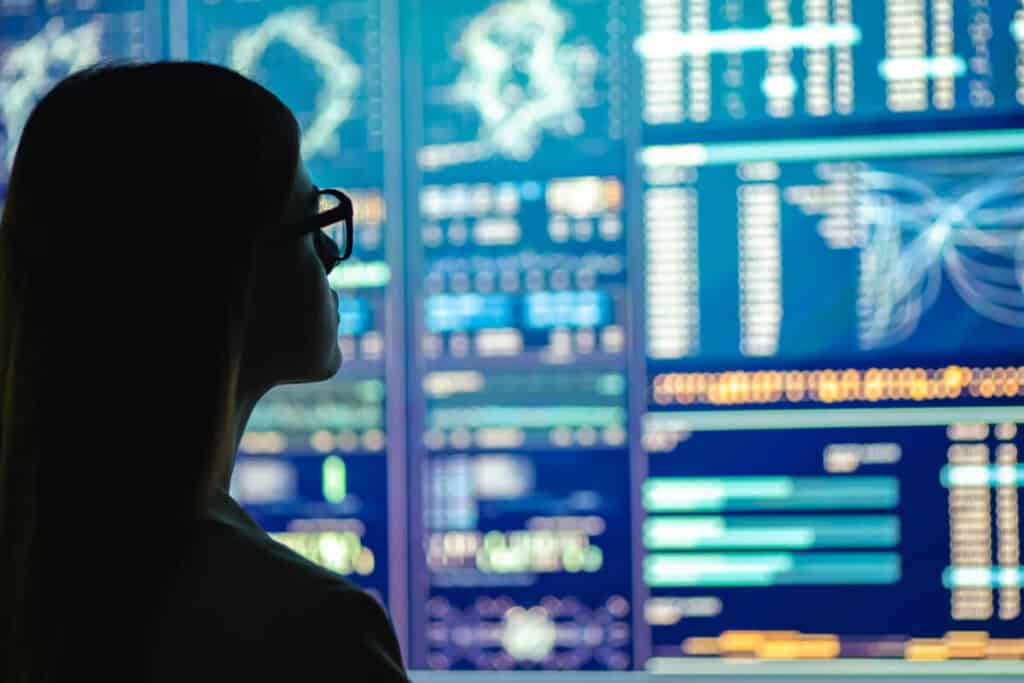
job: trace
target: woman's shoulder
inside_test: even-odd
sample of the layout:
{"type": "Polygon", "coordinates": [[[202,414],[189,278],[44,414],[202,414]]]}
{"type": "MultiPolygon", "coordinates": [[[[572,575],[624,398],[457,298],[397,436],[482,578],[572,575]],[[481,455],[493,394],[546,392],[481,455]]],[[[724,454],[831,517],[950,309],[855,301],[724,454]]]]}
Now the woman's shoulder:
{"type": "Polygon", "coordinates": [[[278,672],[279,681],[337,668],[338,661],[352,661],[352,671],[372,672],[372,678],[355,678],[351,680],[405,681],[398,644],[385,608],[374,598],[349,582],[339,574],[316,564],[270,537],[227,492],[219,492],[211,501],[207,513],[197,523],[175,566],[169,568],[168,581],[153,615],[151,639],[151,672],[176,672],[175,677],[153,680],[197,680],[194,676],[221,666],[230,668],[232,680],[243,670],[247,679],[263,680],[270,672],[278,672]],[[176,651],[195,653],[191,660],[207,662],[202,672],[175,655],[176,651]],[[299,669],[288,672],[281,670],[294,664],[299,669]]]}
{"type": "MultiPolygon", "coordinates": [[[[217,547],[211,547],[208,561],[219,563],[221,580],[233,587],[219,590],[218,594],[243,592],[242,599],[266,610],[285,629],[295,629],[307,643],[323,636],[331,640],[337,649],[341,636],[369,631],[379,638],[394,641],[394,635],[386,610],[375,598],[342,576],[311,561],[263,532],[249,533],[228,527],[212,530],[210,536],[217,539],[217,547]]],[[[208,580],[210,576],[208,566],[204,574],[208,580]]]]}
{"type": "MultiPolygon", "coordinates": [[[[306,589],[316,592],[321,590],[361,592],[342,576],[311,561],[273,538],[232,498],[224,490],[217,490],[209,502],[208,509],[195,528],[191,558],[210,565],[213,557],[218,567],[244,569],[246,574],[265,579],[273,578],[284,586],[296,583],[295,588],[306,589]]],[[[204,574],[213,568],[204,566],[204,574]]]]}
{"type": "MultiPolygon", "coordinates": [[[[165,653],[188,651],[203,653],[201,659],[231,666],[233,672],[253,670],[256,676],[293,664],[299,668],[283,675],[315,673],[341,656],[356,665],[354,670],[375,672],[371,680],[406,681],[400,650],[387,612],[376,599],[341,576],[315,564],[261,531],[210,520],[198,526],[193,542],[168,585],[168,590],[154,617],[154,660],[168,663],[165,653]]],[[[189,665],[177,661],[174,667],[189,665]]]]}
{"type": "Polygon", "coordinates": [[[316,596],[325,592],[365,594],[342,575],[313,562],[277,540],[261,529],[250,529],[213,522],[201,524],[197,529],[192,548],[186,554],[187,559],[199,565],[194,567],[201,581],[209,583],[215,577],[230,582],[241,590],[255,590],[260,586],[275,585],[280,592],[289,589],[289,599],[295,599],[300,592],[316,596]]]}

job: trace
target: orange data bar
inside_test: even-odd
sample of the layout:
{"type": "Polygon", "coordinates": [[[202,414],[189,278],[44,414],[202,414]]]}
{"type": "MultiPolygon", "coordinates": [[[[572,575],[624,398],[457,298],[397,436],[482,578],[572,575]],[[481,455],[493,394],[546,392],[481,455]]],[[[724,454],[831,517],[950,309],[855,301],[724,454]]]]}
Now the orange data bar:
{"type": "MultiPolygon", "coordinates": [[[[797,631],[783,631],[732,630],[723,632],[718,637],[692,637],[684,640],[681,646],[682,653],[691,656],[736,657],[781,660],[835,659],[841,657],[841,638],[835,634],[810,634],[797,631]]],[[[904,659],[914,661],[938,661],[972,659],[990,659],[1017,660],[1024,659],[1024,639],[992,638],[985,631],[952,631],[939,638],[908,638],[903,648],[904,659]]]]}
{"type": "Polygon", "coordinates": [[[838,636],[833,634],[806,634],[795,631],[756,631],[735,630],[724,632],[716,638],[690,638],[684,641],[682,650],[689,655],[742,656],[753,657],[761,659],[829,659],[838,657],[840,652],[840,641],[838,636]]]}
{"type": "Polygon", "coordinates": [[[665,373],[656,375],[651,383],[654,403],[662,405],[732,405],[794,403],[821,403],[908,401],[921,402],[951,400],[960,398],[995,399],[1024,396],[1024,367],[966,367],[954,365],[942,368],[914,368],[828,369],[809,371],[729,371],[717,373],[665,373]]]}

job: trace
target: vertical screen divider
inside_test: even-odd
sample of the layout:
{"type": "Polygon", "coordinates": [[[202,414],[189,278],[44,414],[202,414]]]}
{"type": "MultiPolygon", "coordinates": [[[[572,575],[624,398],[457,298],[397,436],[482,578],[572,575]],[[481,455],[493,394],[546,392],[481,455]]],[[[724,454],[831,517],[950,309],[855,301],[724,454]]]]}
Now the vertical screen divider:
{"type": "MultiPolygon", "coordinates": [[[[642,83],[643,73],[640,59],[629,58],[627,73],[624,141],[625,145],[625,176],[627,255],[627,378],[630,510],[633,545],[630,549],[632,590],[633,669],[643,669],[651,655],[650,632],[645,619],[645,604],[649,595],[643,579],[643,552],[642,545],[644,516],[640,492],[649,472],[643,445],[643,421],[647,400],[647,378],[645,340],[645,313],[643,305],[644,259],[642,179],[639,158],[642,141],[642,83]]],[[[633,51],[633,42],[642,27],[642,3],[628,3],[627,26],[627,43],[629,52],[633,51]]]]}
{"type": "Polygon", "coordinates": [[[401,120],[402,163],[401,167],[403,232],[400,238],[404,256],[402,309],[403,321],[403,376],[402,430],[406,472],[405,482],[406,560],[408,575],[405,587],[409,608],[406,658],[411,668],[424,667],[426,648],[422,626],[425,622],[425,600],[428,593],[423,563],[422,466],[418,445],[415,441],[422,433],[423,420],[421,386],[412,384],[421,374],[418,366],[418,344],[420,328],[416,315],[417,306],[413,299],[415,278],[421,275],[423,258],[419,250],[420,223],[417,211],[421,181],[416,160],[416,153],[422,142],[422,79],[416,75],[421,66],[414,58],[419,52],[418,18],[423,6],[419,0],[392,0],[398,9],[397,25],[400,36],[400,62],[403,78],[395,91],[397,100],[391,108],[401,120]]]}
{"type": "Polygon", "coordinates": [[[408,517],[408,454],[406,430],[407,383],[406,302],[408,298],[405,263],[405,231],[403,173],[404,158],[401,75],[401,37],[398,0],[381,0],[381,49],[383,88],[384,188],[387,234],[387,257],[391,271],[386,316],[387,332],[385,366],[387,444],[389,579],[389,609],[402,652],[409,662],[409,604],[408,553],[410,545],[408,517]]]}

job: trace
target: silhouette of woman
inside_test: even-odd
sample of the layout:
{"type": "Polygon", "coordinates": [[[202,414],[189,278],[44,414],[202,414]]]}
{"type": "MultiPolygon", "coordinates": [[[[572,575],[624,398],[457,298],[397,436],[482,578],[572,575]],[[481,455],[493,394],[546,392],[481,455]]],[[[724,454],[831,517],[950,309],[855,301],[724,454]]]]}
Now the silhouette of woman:
{"type": "Polygon", "coordinates": [[[351,204],[344,195],[316,189],[300,161],[298,124],[284,105],[267,90],[230,70],[205,63],[166,63],[105,65],[67,77],[42,99],[26,124],[11,172],[0,230],[0,680],[7,682],[66,680],[274,680],[405,681],[401,655],[387,614],[372,597],[272,540],[227,494],[235,452],[254,404],[274,385],[325,380],[339,370],[337,301],[326,276],[345,254],[324,226],[351,226],[351,204]],[[325,212],[320,201],[326,194],[338,204],[325,212]]]}

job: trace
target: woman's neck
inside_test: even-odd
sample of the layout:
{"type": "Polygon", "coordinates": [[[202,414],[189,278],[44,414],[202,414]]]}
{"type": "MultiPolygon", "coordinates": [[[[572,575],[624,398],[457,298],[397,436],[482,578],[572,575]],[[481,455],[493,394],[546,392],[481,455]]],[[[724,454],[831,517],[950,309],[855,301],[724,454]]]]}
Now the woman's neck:
{"type": "Polygon", "coordinates": [[[232,475],[238,450],[249,420],[256,404],[267,390],[240,390],[236,396],[235,407],[236,414],[235,429],[232,441],[233,447],[223,473],[220,484],[225,491],[229,490],[232,475]]]}

